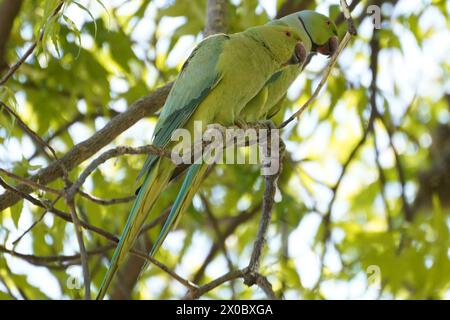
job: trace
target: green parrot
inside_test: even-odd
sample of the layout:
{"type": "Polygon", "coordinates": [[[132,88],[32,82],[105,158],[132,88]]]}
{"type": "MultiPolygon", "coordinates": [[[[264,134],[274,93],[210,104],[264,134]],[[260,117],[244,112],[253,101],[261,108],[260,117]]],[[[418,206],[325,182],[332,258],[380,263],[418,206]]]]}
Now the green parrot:
{"type": "MultiPolygon", "coordinates": [[[[216,123],[226,127],[234,125],[237,116],[248,102],[258,93],[273,74],[287,65],[300,63],[299,59],[302,43],[299,30],[286,25],[265,25],[247,29],[243,32],[229,35],[221,34],[206,38],[197,46],[184,65],[169,94],[154,131],[152,143],[156,146],[170,150],[177,144],[170,140],[173,133],[178,128],[187,129],[193,136],[199,128],[193,122],[200,121],[204,129],[209,124],[216,123]]],[[[117,269],[133,245],[148,215],[159,195],[170,180],[176,166],[171,160],[165,157],[149,156],[144,165],[139,178],[143,180],[125,227],[99,291],[97,298],[102,300],[117,269]]],[[[158,240],[150,254],[154,254],[177,217],[171,212],[158,240]]],[[[192,165],[186,176],[187,181],[194,180],[203,165],[192,165]]],[[[188,182],[184,182],[181,194],[188,182]]]]}
{"type": "MultiPolygon", "coordinates": [[[[310,60],[313,55],[320,53],[330,57],[338,47],[337,29],[334,23],[326,16],[309,10],[297,12],[277,20],[269,22],[268,25],[272,25],[287,26],[300,31],[300,35],[303,45],[304,51],[297,52],[300,57],[301,63],[287,65],[273,74],[268,80],[258,94],[245,105],[238,117],[241,123],[250,123],[270,119],[280,110],[283,101],[290,86],[310,60]]],[[[188,207],[199,188],[208,168],[207,164],[194,164],[189,168],[181,189],[172,207],[167,220],[151,251],[151,256],[158,250],[170,229],[175,225],[188,207]]]]}
{"type": "MultiPolygon", "coordinates": [[[[313,31],[317,22],[322,22],[322,15],[309,10],[305,15],[301,12],[273,22],[266,25],[251,28],[243,32],[229,35],[221,34],[206,38],[194,50],[184,65],[168,96],[155,129],[153,137],[153,145],[171,150],[175,144],[170,138],[175,130],[181,128],[187,129],[193,136],[198,127],[193,125],[195,121],[201,121],[203,129],[209,124],[215,123],[228,127],[234,125],[239,121],[260,120],[268,117],[269,113],[284,95],[291,82],[295,79],[309,52],[325,50],[324,46],[332,46],[323,40],[323,34],[313,31]],[[247,113],[259,113],[251,117],[243,116],[247,113]],[[248,112],[250,106],[255,112],[248,112]],[[262,113],[260,109],[268,109],[262,113]]],[[[138,178],[143,180],[125,227],[99,291],[97,299],[103,299],[116,271],[133,245],[148,215],[159,195],[175,174],[177,166],[169,159],[163,157],[149,156],[138,178]]],[[[180,190],[164,225],[149,255],[153,256],[158,250],[171,228],[178,222],[181,215],[187,208],[199,187],[208,167],[204,164],[194,164],[189,167],[180,190]]]]}
{"type": "Polygon", "coordinates": [[[280,109],[283,101],[290,86],[309,62],[313,55],[320,53],[330,57],[338,47],[337,29],[334,23],[326,16],[310,10],[306,10],[297,12],[276,20],[269,22],[268,25],[286,25],[295,28],[300,28],[301,35],[306,52],[308,56],[306,60],[303,64],[289,65],[272,75],[264,87],[256,97],[250,101],[242,111],[240,115],[241,120],[249,123],[272,118],[280,109]]]}

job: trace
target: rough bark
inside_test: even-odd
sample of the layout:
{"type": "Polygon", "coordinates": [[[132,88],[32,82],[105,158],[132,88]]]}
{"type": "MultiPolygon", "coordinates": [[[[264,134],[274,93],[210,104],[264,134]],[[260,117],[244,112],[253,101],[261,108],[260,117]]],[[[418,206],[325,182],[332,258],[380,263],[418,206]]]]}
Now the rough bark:
{"type": "Polygon", "coordinates": [[[7,45],[13,27],[14,21],[20,11],[22,0],[5,0],[0,2],[0,63],[0,75],[3,70],[7,68],[6,53],[7,45]]]}
{"type": "Polygon", "coordinates": [[[204,31],[205,37],[211,35],[219,33],[226,33],[228,29],[228,18],[227,20],[228,12],[227,14],[228,8],[228,0],[208,0],[207,5],[207,15],[205,29],[204,31]]]}
{"type": "Polygon", "coordinates": [[[314,2],[314,0],[287,0],[282,4],[277,13],[276,18],[278,19],[295,12],[308,9],[314,2]]]}

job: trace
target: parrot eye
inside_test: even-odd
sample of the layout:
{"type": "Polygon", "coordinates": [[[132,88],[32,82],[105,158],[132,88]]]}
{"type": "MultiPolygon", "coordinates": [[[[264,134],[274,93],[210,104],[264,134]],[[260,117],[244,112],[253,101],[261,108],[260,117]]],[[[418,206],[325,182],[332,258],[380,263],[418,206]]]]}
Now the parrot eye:
{"type": "Polygon", "coordinates": [[[287,31],[286,30],[285,34],[287,37],[291,37],[291,32],[287,31]]]}
{"type": "Polygon", "coordinates": [[[328,20],[326,23],[328,27],[329,26],[331,25],[331,21],[328,20]]]}

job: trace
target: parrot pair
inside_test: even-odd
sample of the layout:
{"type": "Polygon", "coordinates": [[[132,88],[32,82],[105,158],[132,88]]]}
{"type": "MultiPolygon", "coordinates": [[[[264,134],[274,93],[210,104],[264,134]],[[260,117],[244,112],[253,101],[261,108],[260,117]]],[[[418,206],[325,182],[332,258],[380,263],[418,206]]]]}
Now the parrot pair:
{"type": "MultiPolygon", "coordinates": [[[[329,18],[321,14],[309,10],[295,13],[262,26],[253,27],[242,32],[228,35],[220,34],[205,38],[194,50],[184,65],[169,94],[161,113],[153,135],[153,145],[170,150],[174,147],[175,143],[171,139],[172,133],[179,128],[187,129],[192,135],[200,126],[194,126],[194,121],[200,121],[204,129],[210,124],[218,124],[228,127],[241,123],[251,123],[269,119],[279,111],[283,99],[289,87],[313,54],[320,53],[330,56],[337,48],[338,42],[336,26],[329,18]]],[[[177,167],[169,158],[149,155],[138,178],[142,181],[125,227],[99,291],[97,299],[103,299],[116,271],[132,247],[150,211],[163,190],[177,173],[177,167]]],[[[203,163],[190,165],[180,190],[162,229],[149,254],[153,258],[170,230],[178,221],[190,204],[202,181],[209,166],[203,163]]]]}

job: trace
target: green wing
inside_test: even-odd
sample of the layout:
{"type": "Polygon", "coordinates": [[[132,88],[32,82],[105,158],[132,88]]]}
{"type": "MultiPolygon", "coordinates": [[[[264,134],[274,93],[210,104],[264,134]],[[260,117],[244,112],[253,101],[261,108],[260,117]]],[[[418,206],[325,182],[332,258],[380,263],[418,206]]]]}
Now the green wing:
{"type": "MultiPolygon", "coordinates": [[[[227,35],[221,34],[206,38],[197,46],[183,66],[182,70],[173,87],[170,92],[162,111],[154,132],[153,139],[153,144],[159,147],[163,147],[167,145],[174,130],[182,127],[187,121],[202,101],[221,80],[221,73],[217,67],[224,44],[229,38],[227,35]]],[[[149,172],[157,157],[149,155],[139,175],[138,180],[149,172]]]]}

